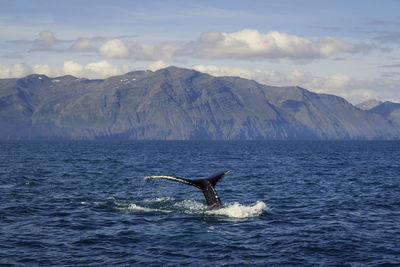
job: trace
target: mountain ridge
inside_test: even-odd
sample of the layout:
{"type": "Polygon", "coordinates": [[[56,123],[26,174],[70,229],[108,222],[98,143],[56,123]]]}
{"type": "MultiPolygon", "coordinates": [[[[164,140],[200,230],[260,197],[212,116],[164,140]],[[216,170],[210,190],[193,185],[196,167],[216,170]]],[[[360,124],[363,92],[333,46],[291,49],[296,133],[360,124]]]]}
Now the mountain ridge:
{"type": "Polygon", "coordinates": [[[254,81],[237,77],[216,77],[194,70],[175,67],[169,67],[155,71],[135,71],[105,79],[94,79],[79,78],[69,75],[52,78],[39,74],[35,74],[20,78],[0,79],[0,140],[28,139],[112,139],[117,138],[139,140],[184,140],[201,139],[224,140],[329,140],[348,139],[352,140],[389,139],[400,139],[400,127],[396,119],[386,117],[378,112],[364,111],[352,105],[344,99],[333,95],[318,94],[300,87],[277,87],[260,84],[254,81]]]}
{"type": "Polygon", "coordinates": [[[356,105],[355,106],[363,110],[369,110],[382,104],[384,102],[379,100],[373,99],[371,99],[360,103],[356,105]]]}

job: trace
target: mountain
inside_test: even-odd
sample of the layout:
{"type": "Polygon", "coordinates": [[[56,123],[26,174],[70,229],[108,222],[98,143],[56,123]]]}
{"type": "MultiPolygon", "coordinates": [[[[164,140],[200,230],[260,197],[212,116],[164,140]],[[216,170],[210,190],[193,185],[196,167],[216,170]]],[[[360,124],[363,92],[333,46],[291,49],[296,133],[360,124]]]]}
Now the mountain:
{"type": "Polygon", "coordinates": [[[369,110],[372,113],[381,115],[384,118],[394,125],[395,127],[400,128],[400,105],[399,103],[395,103],[388,101],[385,102],[369,110]]]}
{"type": "Polygon", "coordinates": [[[383,102],[378,100],[372,99],[370,100],[368,100],[358,104],[355,106],[363,110],[369,110],[383,103],[383,102]]]}
{"type": "Polygon", "coordinates": [[[137,71],[105,79],[92,80],[66,76],[51,78],[44,75],[31,75],[18,79],[0,79],[0,139],[6,140],[25,139],[81,139],[116,138],[142,140],[148,139],[167,140],[211,139],[218,140],[244,139],[248,140],[345,139],[398,139],[400,135],[399,127],[382,114],[360,110],[341,98],[333,95],[317,94],[300,87],[276,87],[263,85],[251,80],[235,77],[216,77],[192,70],[172,67],[154,71],[137,71]]]}

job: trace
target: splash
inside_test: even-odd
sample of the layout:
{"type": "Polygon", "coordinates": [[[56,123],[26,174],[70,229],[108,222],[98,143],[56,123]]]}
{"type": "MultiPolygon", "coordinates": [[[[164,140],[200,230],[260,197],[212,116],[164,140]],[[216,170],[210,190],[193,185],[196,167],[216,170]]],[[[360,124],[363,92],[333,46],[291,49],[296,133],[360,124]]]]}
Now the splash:
{"type": "Polygon", "coordinates": [[[266,204],[262,201],[258,201],[251,205],[243,205],[237,202],[230,204],[225,205],[218,209],[209,210],[206,205],[201,202],[193,200],[184,200],[174,204],[174,208],[184,213],[188,214],[192,214],[218,216],[231,218],[235,219],[239,219],[252,218],[260,216],[264,212],[269,210],[266,204]]]}
{"type": "Polygon", "coordinates": [[[227,206],[225,206],[219,209],[206,211],[206,214],[215,215],[219,215],[226,216],[232,218],[248,218],[257,217],[261,215],[264,211],[268,211],[268,207],[265,203],[261,201],[257,201],[255,204],[247,206],[236,202],[227,206]]]}

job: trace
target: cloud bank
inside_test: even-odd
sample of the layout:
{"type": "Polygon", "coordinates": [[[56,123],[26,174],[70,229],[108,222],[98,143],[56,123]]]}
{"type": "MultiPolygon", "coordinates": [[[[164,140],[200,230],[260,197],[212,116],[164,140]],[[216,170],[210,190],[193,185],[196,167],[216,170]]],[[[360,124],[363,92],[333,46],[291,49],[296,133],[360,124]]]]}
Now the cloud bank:
{"type": "Polygon", "coordinates": [[[144,44],[128,40],[123,37],[107,39],[103,37],[95,37],[91,38],[81,37],[71,41],[57,39],[54,33],[49,31],[43,31],[39,33],[39,38],[32,40],[17,40],[8,42],[18,44],[30,44],[34,46],[29,52],[90,52],[96,52],[104,59],[122,59],[136,61],[164,61],[190,58],[212,60],[237,60],[258,61],[287,59],[297,64],[306,64],[318,59],[322,59],[344,53],[350,54],[361,53],[366,53],[379,47],[366,44],[355,44],[327,36],[314,41],[300,36],[274,31],[263,33],[253,29],[243,29],[243,30],[230,33],[215,31],[203,33],[197,39],[183,43],[144,44]],[[57,46],[66,42],[71,42],[69,48],[57,46]],[[94,43],[104,42],[96,47],[94,43]]]}
{"type": "Polygon", "coordinates": [[[299,36],[273,31],[263,34],[256,30],[244,29],[244,30],[232,33],[216,32],[203,33],[198,39],[186,45],[187,55],[194,55],[200,58],[211,59],[228,59],[253,60],[289,59],[299,63],[307,63],[315,59],[321,58],[325,58],[337,53],[354,53],[359,52],[355,45],[330,37],[324,37],[315,42],[299,36]]]}
{"type": "Polygon", "coordinates": [[[132,71],[128,64],[123,64],[120,66],[115,66],[105,60],[94,62],[89,63],[85,65],[80,64],[74,61],[68,60],[70,61],[64,61],[62,68],[53,68],[48,65],[38,65],[30,66],[23,64],[18,63],[8,67],[0,64],[0,78],[9,78],[22,77],[31,74],[44,74],[51,77],[55,77],[65,75],[72,75],[77,77],[94,78],[106,78],[111,76],[120,75],[132,71]]]}
{"type": "Polygon", "coordinates": [[[169,43],[157,45],[140,44],[135,42],[124,42],[119,39],[114,39],[107,42],[99,48],[99,54],[106,59],[123,59],[146,60],[150,61],[167,60],[174,58],[192,58],[218,60],[222,59],[237,60],[250,60],[257,61],[287,59],[297,63],[305,64],[317,59],[326,58],[339,53],[352,53],[367,52],[371,48],[367,45],[359,45],[353,44],[331,37],[324,37],[316,41],[311,40],[298,36],[275,31],[264,33],[251,29],[245,29],[240,31],[229,33],[215,31],[201,34],[196,40],[185,43],[169,43]]]}

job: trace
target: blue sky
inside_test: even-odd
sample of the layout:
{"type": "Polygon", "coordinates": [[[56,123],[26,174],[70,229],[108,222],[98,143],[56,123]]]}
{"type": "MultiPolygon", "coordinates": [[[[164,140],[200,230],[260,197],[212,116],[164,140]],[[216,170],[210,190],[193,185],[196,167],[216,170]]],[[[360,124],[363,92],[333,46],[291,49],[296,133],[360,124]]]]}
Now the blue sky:
{"type": "Polygon", "coordinates": [[[32,73],[42,73],[52,77],[69,74],[81,77],[102,78],[138,69],[156,69],[172,65],[196,69],[215,75],[233,75],[253,79],[265,84],[282,86],[297,85],[316,92],[340,95],[355,104],[368,99],[390,100],[400,103],[400,0],[368,1],[257,1],[253,0],[239,1],[122,1],[118,0],[108,1],[0,0],[0,78],[19,77],[32,73]]]}

